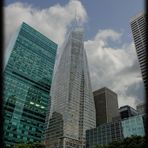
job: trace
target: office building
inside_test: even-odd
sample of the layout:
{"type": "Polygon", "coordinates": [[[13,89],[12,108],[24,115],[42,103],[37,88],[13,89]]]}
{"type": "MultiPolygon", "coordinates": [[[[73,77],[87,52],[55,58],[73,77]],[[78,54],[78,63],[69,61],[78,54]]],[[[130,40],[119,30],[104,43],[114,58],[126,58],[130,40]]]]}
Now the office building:
{"type": "Polygon", "coordinates": [[[119,108],[120,118],[122,119],[129,118],[129,117],[137,115],[138,113],[135,109],[128,105],[124,105],[126,106],[123,106],[119,108]]]}
{"type": "Polygon", "coordinates": [[[136,106],[136,111],[137,109],[138,114],[145,114],[146,113],[145,108],[146,108],[145,103],[142,103],[136,106]]]}
{"type": "Polygon", "coordinates": [[[87,130],[86,133],[86,148],[92,148],[97,145],[103,145],[108,144],[113,141],[118,141],[123,139],[123,136],[121,122],[119,121],[115,122],[106,123],[101,125],[100,125],[93,129],[87,130]]]}
{"type": "Polygon", "coordinates": [[[131,19],[130,24],[133,36],[134,41],[137,54],[139,62],[142,75],[142,76],[144,83],[145,87],[147,87],[146,83],[147,79],[146,74],[146,32],[145,28],[146,26],[145,13],[141,12],[131,19]]]}
{"type": "Polygon", "coordinates": [[[51,109],[47,126],[46,133],[46,139],[45,143],[47,148],[53,147],[72,148],[76,148],[85,146],[86,130],[92,128],[96,127],[95,112],[95,106],[91,86],[88,68],[86,53],[84,49],[83,34],[83,30],[79,27],[75,27],[70,33],[63,46],[62,51],[59,62],[57,66],[53,80],[53,83],[51,89],[51,109]]]}
{"type": "Polygon", "coordinates": [[[143,136],[145,135],[145,126],[144,124],[145,120],[145,116],[143,115],[135,115],[137,116],[128,117],[128,118],[116,121],[115,122],[105,123],[96,127],[97,128],[91,129],[86,131],[86,148],[92,148],[97,145],[105,145],[110,143],[114,141],[117,141],[122,140],[127,137],[131,137],[132,135],[143,136]]]}
{"type": "Polygon", "coordinates": [[[97,126],[104,123],[112,122],[112,119],[115,117],[119,116],[118,107],[118,105],[117,94],[111,90],[105,87],[103,88],[102,88],[93,92],[95,104],[96,112],[96,124],[97,126]]]}
{"type": "Polygon", "coordinates": [[[129,137],[133,135],[144,136],[145,134],[144,121],[144,117],[142,115],[138,115],[136,116],[130,117],[126,119],[124,119],[121,121],[123,134],[124,138],[129,137]]]}
{"type": "Polygon", "coordinates": [[[4,110],[4,140],[6,147],[12,147],[16,143],[25,143],[32,142],[43,141],[43,137],[45,120],[48,106],[50,104],[49,95],[51,85],[52,77],[54,66],[57,47],[57,44],[52,41],[31,27],[25,23],[22,23],[15,36],[15,37],[9,46],[10,57],[9,57],[4,70],[4,88],[3,92],[4,110]]]}

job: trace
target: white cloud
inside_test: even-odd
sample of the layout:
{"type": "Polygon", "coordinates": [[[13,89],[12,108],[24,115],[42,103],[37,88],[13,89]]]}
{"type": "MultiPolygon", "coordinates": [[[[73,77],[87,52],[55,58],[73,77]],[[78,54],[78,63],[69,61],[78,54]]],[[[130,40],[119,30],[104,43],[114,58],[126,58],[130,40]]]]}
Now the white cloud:
{"type": "Polygon", "coordinates": [[[110,29],[107,29],[103,30],[99,30],[96,36],[95,35],[95,40],[104,40],[105,41],[110,38],[111,39],[114,41],[119,40],[122,34],[114,31],[110,29]]]}
{"type": "Polygon", "coordinates": [[[123,43],[120,47],[113,47],[109,44],[109,40],[110,40],[114,41],[114,45],[116,45],[117,40],[118,41],[122,43],[122,33],[120,33],[110,29],[106,29],[104,30],[99,30],[93,40],[89,40],[85,42],[85,48],[87,52],[88,61],[90,70],[90,74],[92,83],[93,90],[95,90],[105,86],[111,89],[117,93],[118,95],[118,100],[119,106],[126,105],[130,105],[134,107],[143,99],[140,95],[141,99],[137,94],[132,94],[135,90],[139,91],[141,87],[133,87],[128,95],[126,92],[131,85],[137,85],[142,87],[142,81],[138,64],[136,54],[133,43],[127,44],[123,43]],[[139,76],[140,74],[140,77],[136,77],[139,76]]]}
{"type": "Polygon", "coordinates": [[[75,1],[71,0],[64,6],[59,5],[61,4],[57,4],[46,9],[39,9],[35,8],[30,5],[19,2],[13,3],[9,5],[4,8],[4,12],[5,38],[5,47],[7,46],[10,40],[10,39],[15,32],[18,27],[19,26],[20,26],[23,21],[25,22],[39,31],[60,45],[61,45],[65,37],[66,32],[68,27],[72,22],[75,18],[75,11],[82,25],[87,19],[87,14],[83,6],[80,1],[76,0],[75,1]]]}

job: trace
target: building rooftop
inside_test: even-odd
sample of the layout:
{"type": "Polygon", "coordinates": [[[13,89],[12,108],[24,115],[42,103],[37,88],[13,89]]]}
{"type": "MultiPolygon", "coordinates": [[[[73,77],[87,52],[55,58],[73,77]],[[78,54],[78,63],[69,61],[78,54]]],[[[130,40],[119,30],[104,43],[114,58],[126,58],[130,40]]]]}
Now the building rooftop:
{"type": "Polygon", "coordinates": [[[143,12],[142,10],[141,12],[134,16],[130,18],[130,23],[135,20],[139,18],[141,16],[145,14],[144,10],[143,12]]]}
{"type": "Polygon", "coordinates": [[[105,91],[108,92],[112,93],[116,95],[117,95],[115,92],[110,89],[106,87],[101,88],[99,89],[94,91],[93,94],[96,95],[101,94],[99,93],[104,93],[105,91]]]}
{"type": "Polygon", "coordinates": [[[119,111],[122,111],[126,109],[130,109],[130,110],[138,112],[137,111],[137,110],[132,107],[128,105],[123,105],[125,106],[121,106],[119,109],[119,111]]]}

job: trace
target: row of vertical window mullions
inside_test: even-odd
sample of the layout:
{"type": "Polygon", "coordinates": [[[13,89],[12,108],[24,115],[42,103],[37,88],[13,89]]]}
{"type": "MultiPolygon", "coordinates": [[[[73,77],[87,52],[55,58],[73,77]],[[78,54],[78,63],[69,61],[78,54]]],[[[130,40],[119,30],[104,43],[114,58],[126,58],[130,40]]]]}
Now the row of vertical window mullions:
{"type": "Polygon", "coordinates": [[[53,48],[54,46],[56,49],[57,45],[58,44],[56,44],[45,36],[40,33],[31,27],[24,25],[23,24],[22,30],[23,28],[25,32],[26,31],[28,33],[30,33],[31,30],[32,34],[33,35],[34,35],[42,41],[44,41],[48,46],[48,44],[51,45],[52,44],[53,45],[54,44],[53,48]],[[49,42],[50,42],[50,43],[49,44],[49,42]]]}
{"type": "MultiPolygon", "coordinates": [[[[50,57],[48,57],[46,56],[51,55],[51,51],[50,54],[43,54],[41,51],[42,48],[40,46],[41,49],[38,50],[41,52],[39,52],[36,50],[32,52],[32,50],[35,48],[31,48],[33,47],[28,45],[26,46],[27,45],[22,44],[22,41],[24,40],[20,40],[19,38],[18,43],[15,44],[15,46],[16,50],[19,46],[21,48],[22,47],[23,49],[25,45],[26,48],[25,52],[27,49],[27,52],[31,54],[32,55],[32,54],[35,55],[35,53],[38,57],[40,54],[40,57],[44,57],[45,60],[46,58],[46,62],[44,63],[50,62],[48,61],[53,62],[55,58],[51,58],[55,56],[53,55],[50,57]]],[[[34,60],[36,58],[32,58],[32,56],[30,58],[34,60]]],[[[28,42],[26,43],[28,44],[28,42]]]]}
{"type": "MultiPolygon", "coordinates": [[[[49,49],[52,49],[54,48],[55,50],[55,48],[51,43],[49,47],[48,45],[43,43],[43,41],[41,41],[37,38],[34,38],[32,35],[34,34],[30,34],[28,31],[27,34],[25,30],[22,31],[21,29],[20,35],[21,35],[27,39],[27,40],[31,41],[45,50],[47,50],[49,52],[47,49],[51,48],[49,49]]],[[[54,50],[53,49],[53,51],[54,51],[54,50]]]]}

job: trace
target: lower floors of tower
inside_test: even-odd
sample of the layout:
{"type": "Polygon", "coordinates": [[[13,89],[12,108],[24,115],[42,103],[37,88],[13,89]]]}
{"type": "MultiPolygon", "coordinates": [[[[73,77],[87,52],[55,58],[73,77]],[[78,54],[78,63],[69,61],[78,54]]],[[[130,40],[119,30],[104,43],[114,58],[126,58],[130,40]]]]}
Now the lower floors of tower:
{"type": "Polygon", "coordinates": [[[60,138],[53,139],[51,140],[52,139],[47,139],[45,140],[45,144],[46,148],[85,148],[86,147],[85,144],[86,146],[85,140],[78,140],[67,137],[62,137],[60,138]]]}

